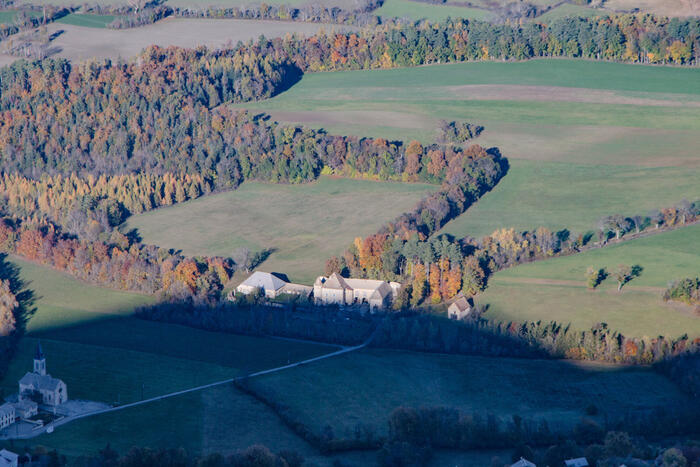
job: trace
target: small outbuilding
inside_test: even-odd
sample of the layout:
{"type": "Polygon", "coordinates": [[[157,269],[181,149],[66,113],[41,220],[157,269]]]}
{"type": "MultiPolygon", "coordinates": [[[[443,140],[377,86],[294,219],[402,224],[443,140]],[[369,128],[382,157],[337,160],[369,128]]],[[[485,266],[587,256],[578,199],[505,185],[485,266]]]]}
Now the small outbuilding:
{"type": "Polygon", "coordinates": [[[0,452],[0,467],[17,467],[18,463],[19,455],[13,452],[9,451],[3,448],[0,452]]]}
{"type": "Polygon", "coordinates": [[[587,467],[590,465],[585,457],[581,457],[579,458],[575,458],[567,460],[565,460],[565,466],[568,467],[587,467]]]}
{"type": "Polygon", "coordinates": [[[467,299],[462,292],[460,292],[455,298],[452,304],[449,305],[448,310],[448,316],[450,319],[461,320],[467,317],[471,314],[473,307],[470,299],[467,299]]]}
{"type": "Polygon", "coordinates": [[[265,296],[265,297],[274,299],[282,288],[288,283],[271,273],[256,271],[236,288],[236,292],[246,295],[256,292],[258,290],[262,290],[265,296]]]}

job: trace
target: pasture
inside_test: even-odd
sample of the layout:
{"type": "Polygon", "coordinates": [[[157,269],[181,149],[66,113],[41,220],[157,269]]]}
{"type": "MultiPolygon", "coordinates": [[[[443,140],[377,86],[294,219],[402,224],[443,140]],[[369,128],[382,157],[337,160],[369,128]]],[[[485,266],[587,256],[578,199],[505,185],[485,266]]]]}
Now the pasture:
{"type": "Polygon", "coordinates": [[[516,414],[526,419],[546,419],[550,427],[571,428],[584,414],[584,409],[592,403],[598,407],[601,417],[652,408],[677,406],[689,400],[669,380],[647,369],[615,367],[610,365],[573,363],[556,361],[427,354],[372,349],[349,354],[297,368],[278,375],[270,375],[250,380],[249,384],[256,393],[287,407],[290,415],[317,433],[326,432],[329,425],[336,438],[352,438],[357,424],[371,427],[379,435],[387,434],[387,418],[396,407],[454,407],[466,413],[492,414],[505,420],[516,414]]]}
{"type": "Polygon", "coordinates": [[[105,29],[109,23],[110,23],[115,19],[115,15],[106,15],[86,14],[72,13],[56,20],[56,23],[67,25],[105,29]]]}
{"type": "MultiPolygon", "coordinates": [[[[21,340],[17,353],[0,385],[3,395],[16,391],[17,380],[29,370],[37,343],[41,342],[47,358],[48,372],[66,382],[70,398],[96,400],[108,403],[124,403],[204,384],[322,354],[335,348],[291,341],[208,332],[181,326],[145,321],[129,316],[136,306],[153,302],[152,297],[100,288],[80,282],[54,270],[13,258],[9,259],[20,268],[20,276],[36,296],[36,313],[29,319],[28,334],[21,340]]],[[[257,442],[267,442],[274,446],[277,438],[266,438],[269,433],[250,429],[250,425],[230,424],[229,431],[219,430],[222,418],[214,422],[218,410],[239,412],[250,421],[260,405],[240,393],[212,399],[211,393],[233,389],[227,387],[72,423],[27,444],[53,446],[70,455],[93,453],[108,443],[126,449],[134,445],[171,446],[181,445],[196,452],[214,445],[218,449],[226,445],[231,449],[246,447],[257,442]],[[154,430],[152,423],[157,423],[164,429],[154,430]]],[[[273,419],[268,418],[266,431],[274,433],[273,419]]],[[[277,432],[284,432],[284,427],[276,427],[277,432]]]]}
{"type": "Polygon", "coordinates": [[[496,273],[490,282],[488,289],[477,298],[480,303],[490,305],[485,317],[501,321],[556,321],[563,324],[571,323],[577,329],[589,329],[597,323],[607,323],[610,328],[627,335],[655,337],[659,335],[674,337],[686,334],[700,337],[700,317],[685,305],[663,302],[662,295],[669,281],[700,275],[700,251],[697,247],[700,237],[700,224],[679,229],[569,256],[521,265],[496,273]],[[619,264],[639,265],[644,268],[640,276],[634,279],[618,293],[615,278],[610,276],[595,290],[587,290],[585,274],[588,267],[604,268],[611,274],[619,264]]]}
{"type": "Polygon", "coordinates": [[[383,18],[407,18],[413,20],[417,20],[426,19],[433,22],[443,21],[448,18],[463,18],[486,21],[493,19],[494,15],[490,11],[486,9],[461,6],[428,4],[411,0],[386,0],[383,6],[376,10],[375,13],[383,18]]]}
{"type": "Polygon", "coordinates": [[[569,60],[534,60],[523,62],[478,62],[399,69],[308,74],[294,87],[271,100],[244,105],[249,108],[268,112],[281,121],[297,121],[338,133],[381,136],[404,140],[434,141],[439,119],[462,120],[484,125],[486,130],[476,143],[499,147],[512,164],[509,172],[496,188],[481,199],[477,205],[445,227],[444,231],[457,236],[483,236],[500,227],[535,228],[541,225],[583,231],[594,228],[600,216],[617,213],[632,215],[678,203],[682,198],[700,199],[700,159],[696,149],[700,143],[700,70],[569,60]]]}
{"type": "Polygon", "coordinates": [[[294,281],[311,284],[317,276],[322,274],[326,260],[329,256],[342,254],[357,236],[369,235],[379,229],[384,223],[409,210],[428,192],[437,188],[432,185],[345,179],[322,177],[315,182],[299,185],[279,185],[248,182],[233,191],[207,196],[196,200],[134,216],[128,220],[123,230],[135,229],[145,242],[183,250],[186,254],[230,256],[236,248],[244,246],[253,251],[272,249],[270,257],[259,267],[263,270],[285,273],[294,281]]]}

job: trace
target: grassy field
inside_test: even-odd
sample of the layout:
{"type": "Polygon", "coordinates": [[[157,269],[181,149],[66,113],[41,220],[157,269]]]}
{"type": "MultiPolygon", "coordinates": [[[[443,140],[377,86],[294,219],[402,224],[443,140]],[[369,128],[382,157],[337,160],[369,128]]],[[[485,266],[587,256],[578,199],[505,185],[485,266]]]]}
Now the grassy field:
{"type": "Polygon", "coordinates": [[[483,124],[487,129],[477,142],[485,146],[498,146],[511,163],[511,170],[494,191],[483,198],[476,206],[444,229],[455,236],[487,234],[500,227],[534,228],[543,225],[553,228],[568,227],[577,230],[592,229],[602,215],[617,213],[631,215],[678,202],[683,198],[700,199],[700,157],[696,149],[700,143],[700,70],[567,60],[534,60],[515,63],[482,62],[388,70],[307,74],[295,87],[277,97],[247,107],[268,112],[280,120],[301,122],[336,132],[433,141],[439,119],[462,120],[483,124]]]}
{"type": "Polygon", "coordinates": [[[670,407],[685,403],[687,399],[670,381],[646,369],[628,369],[604,365],[576,364],[554,361],[438,355],[376,350],[367,350],[291,370],[283,375],[269,375],[249,382],[255,391],[290,408],[290,414],[319,434],[327,424],[331,427],[336,437],[351,437],[357,423],[371,426],[380,434],[386,434],[388,414],[399,406],[421,407],[440,406],[455,407],[467,413],[493,414],[506,419],[516,414],[526,418],[546,419],[551,427],[569,427],[578,422],[588,404],[595,404],[602,414],[617,414],[654,407],[670,407]]]}
{"type": "Polygon", "coordinates": [[[694,315],[690,307],[662,302],[661,294],[670,280],[700,276],[700,224],[570,256],[527,264],[502,271],[495,275],[485,293],[479,297],[479,302],[490,305],[486,317],[502,321],[551,320],[571,324],[578,329],[588,329],[597,323],[606,322],[610,328],[629,335],[654,337],[660,335],[675,337],[686,333],[692,336],[700,336],[700,316],[694,315]],[[640,277],[634,279],[618,293],[615,278],[609,277],[594,291],[587,290],[584,273],[588,267],[603,268],[612,273],[619,264],[639,265],[644,268],[640,277]]]}
{"type": "Polygon", "coordinates": [[[72,13],[57,20],[56,23],[85,27],[95,28],[99,28],[103,29],[107,27],[107,24],[111,23],[115,19],[115,15],[106,15],[82,14],[72,13]]]}
{"type": "Polygon", "coordinates": [[[435,5],[408,0],[386,0],[383,6],[374,12],[379,16],[386,18],[407,18],[415,20],[425,19],[436,22],[445,20],[449,17],[454,18],[464,18],[487,21],[493,19],[493,14],[486,9],[447,5],[435,5]]]}
{"type": "Polygon", "coordinates": [[[145,242],[173,248],[180,248],[187,254],[230,255],[237,247],[245,246],[254,251],[273,249],[272,253],[261,269],[288,274],[291,279],[309,284],[322,273],[326,258],[342,253],[355,237],[372,233],[387,221],[412,208],[423,195],[436,187],[423,184],[408,184],[322,177],[316,182],[300,185],[274,185],[258,183],[246,183],[235,191],[213,195],[179,205],[149,212],[130,218],[124,229],[136,228],[145,242]]]}
{"type": "MultiPolygon", "coordinates": [[[[129,316],[135,306],[153,302],[152,297],[109,290],[82,283],[56,271],[11,257],[11,262],[20,267],[20,276],[35,294],[37,311],[28,322],[28,335],[22,339],[17,353],[0,385],[3,396],[16,391],[17,380],[30,368],[36,344],[40,341],[47,357],[48,372],[66,382],[70,398],[96,400],[108,403],[124,403],[228,378],[325,353],[334,348],[290,341],[207,332],[180,326],[144,321],[129,316]]],[[[251,421],[260,407],[255,401],[227,387],[72,423],[27,444],[53,446],[70,455],[92,453],[109,443],[122,450],[134,445],[146,445],[168,447],[181,445],[196,453],[216,449],[238,449],[259,442],[285,446],[300,442],[280,426],[272,426],[276,419],[261,412],[261,431],[245,421],[251,421]],[[231,418],[247,424],[232,423],[217,414],[217,410],[224,414],[241,413],[231,418]],[[221,390],[231,393],[223,398],[221,390]],[[158,430],[153,429],[153,423],[160,425],[158,430]]]]}

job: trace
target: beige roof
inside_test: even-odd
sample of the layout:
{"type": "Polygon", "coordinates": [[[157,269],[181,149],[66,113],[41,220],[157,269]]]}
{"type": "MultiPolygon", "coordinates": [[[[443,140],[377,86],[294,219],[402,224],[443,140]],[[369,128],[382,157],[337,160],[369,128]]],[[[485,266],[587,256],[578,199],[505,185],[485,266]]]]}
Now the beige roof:
{"type": "Polygon", "coordinates": [[[451,309],[453,306],[457,307],[460,312],[463,312],[468,310],[472,308],[469,302],[465,296],[460,292],[457,296],[456,300],[453,303],[450,307],[451,309]]]}
{"type": "Polygon", "coordinates": [[[387,282],[379,280],[363,279],[345,279],[346,283],[353,289],[361,289],[372,290],[377,289],[387,282]]]}
{"type": "Polygon", "coordinates": [[[266,272],[256,271],[242,283],[239,285],[263,289],[266,291],[275,291],[283,287],[286,283],[286,282],[274,275],[266,272]]]}
{"type": "Polygon", "coordinates": [[[352,288],[347,282],[347,280],[343,278],[339,275],[337,273],[333,273],[325,282],[323,285],[324,288],[341,289],[348,289],[352,288]]]}

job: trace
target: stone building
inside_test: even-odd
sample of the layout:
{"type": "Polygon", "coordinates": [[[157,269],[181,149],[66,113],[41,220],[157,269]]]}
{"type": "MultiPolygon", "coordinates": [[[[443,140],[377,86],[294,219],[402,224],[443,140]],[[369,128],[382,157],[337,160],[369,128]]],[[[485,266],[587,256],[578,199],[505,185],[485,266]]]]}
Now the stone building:
{"type": "Polygon", "coordinates": [[[312,287],[299,284],[290,283],[271,273],[256,271],[236,288],[236,292],[242,294],[247,295],[261,290],[266,298],[274,299],[283,294],[294,295],[298,295],[308,297],[312,291],[312,287]]]}
{"type": "Polygon", "coordinates": [[[14,423],[16,419],[16,413],[14,405],[10,403],[5,403],[0,406],[0,429],[4,429],[14,423]]]}
{"type": "Polygon", "coordinates": [[[390,305],[397,295],[400,287],[399,283],[376,280],[345,278],[334,272],[330,277],[319,276],[316,280],[313,287],[314,299],[317,304],[337,304],[341,305],[368,304],[371,309],[381,309],[390,305]]]}
{"type": "Polygon", "coordinates": [[[34,394],[40,395],[40,403],[49,406],[56,406],[68,401],[66,384],[62,380],[51,377],[46,371],[46,360],[40,344],[39,343],[34,359],[34,364],[33,371],[25,374],[19,381],[19,400],[31,400],[34,394]]]}
{"type": "Polygon", "coordinates": [[[449,305],[448,310],[448,316],[450,319],[461,320],[467,317],[471,314],[472,310],[472,303],[460,292],[456,297],[452,304],[449,305]]]}

